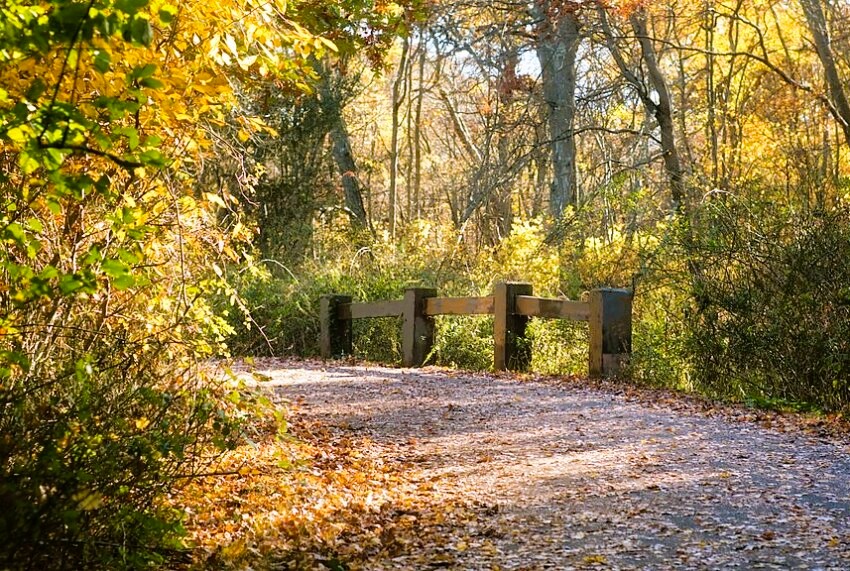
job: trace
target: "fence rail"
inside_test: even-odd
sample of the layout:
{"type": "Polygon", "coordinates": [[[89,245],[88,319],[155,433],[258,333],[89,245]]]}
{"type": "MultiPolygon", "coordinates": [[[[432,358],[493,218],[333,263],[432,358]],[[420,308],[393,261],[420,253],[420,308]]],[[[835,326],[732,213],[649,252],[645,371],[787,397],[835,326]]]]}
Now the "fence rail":
{"type": "Polygon", "coordinates": [[[589,328],[589,373],[594,376],[608,376],[617,374],[628,360],[631,352],[632,322],[632,292],[620,289],[599,289],[591,291],[587,302],[535,297],[530,283],[501,283],[496,285],[493,297],[438,298],[433,288],[409,288],[402,300],[362,303],[353,303],[351,296],[327,295],[321,298],[321,353],[326,359],[352,354],[352,320],[361,318],[402,317],[402,359],[404,366],[417,367],[424,364],[434,345],[434,317],[438,315],[494,315],[494,370],[527,370],[531,360],[531,346],[526,337],[527,320],[534,317],[588,322],[589,328]]]}

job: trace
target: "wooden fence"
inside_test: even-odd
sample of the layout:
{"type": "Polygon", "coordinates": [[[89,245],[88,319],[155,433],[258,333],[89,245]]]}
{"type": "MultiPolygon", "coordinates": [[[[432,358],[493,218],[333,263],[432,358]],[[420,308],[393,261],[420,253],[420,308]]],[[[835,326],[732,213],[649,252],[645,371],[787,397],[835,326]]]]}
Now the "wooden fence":
{"type": "Polygon", "coordinates": [[[632,294],[625,289],[599,289],[591,291],[587,302],[535,297],[530,283],[502,283],[496,285],[493,296],[473,298],[437,298],[434,288],[408,288],[402,300],[353,304],[350,296],[328,295],[321,298],[321,350],[323,358],[331,358],[352,354],[352,319],[402,316],[402,362],[407,367],[421,367],[432,350],[435,334],[434,315],[494,315],[494,370],[527,370],[531,359],[531,347],[525,335],[528,320],[533,317],[563,319],[589,322],[589,373],[594,376],[616,375],[631,353],[632,319],[632,294]]]}

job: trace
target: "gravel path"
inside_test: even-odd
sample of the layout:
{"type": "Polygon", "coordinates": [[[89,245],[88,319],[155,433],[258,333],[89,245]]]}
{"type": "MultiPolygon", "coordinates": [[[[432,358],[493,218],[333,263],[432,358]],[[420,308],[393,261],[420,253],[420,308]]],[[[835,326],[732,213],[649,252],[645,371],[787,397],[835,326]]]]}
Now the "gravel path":
{"type": "Polygon", "coordinates": [[[260,366],[283,397],[303,403],[299,413],[373,440],[389,458],[409,464],[411,480],[433,482],[441,493],[474,506],[478,518],[454,533],[455,540],[428,555],[410,554],[376,563],[376,569],[433,569],[437,568],[497,570],[580,569],[850,569],[850,444],[811,436],[798,431],[782,432],[755,424],[669,407],[662,403],[641,402],[607,390],[442,371],[282,362],[260,366]]]}

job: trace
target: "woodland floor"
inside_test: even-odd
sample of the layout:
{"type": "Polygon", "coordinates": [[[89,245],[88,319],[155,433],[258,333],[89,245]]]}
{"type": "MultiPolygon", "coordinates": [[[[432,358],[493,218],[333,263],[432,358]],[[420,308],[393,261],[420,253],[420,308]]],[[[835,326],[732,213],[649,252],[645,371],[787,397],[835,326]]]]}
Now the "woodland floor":
{"type": "Polygon", "coordinates": [[[273,544],[284,537],[242,524],[233,534],[251,532],[240,544],[263,558],[254,568],[504,570],[587,569],[850,569],[850,438],[828,432],[825,420],[721,406],[660,391],[632,389],[613,384],[460,373],[437,369],[415,370],[314,362],[263,361],[257,364],[258,377],[291,405],[292,432],[316,446],[301,472],[317,477],[332,472],[345,480],[330,483],[327,498],[315,490],[314,502],[338,502],[322,516],[305,517],[316,525],[312,537],[283,549],[273,544]],[[336,525],[329,535],[320,528],[336,525]]]}

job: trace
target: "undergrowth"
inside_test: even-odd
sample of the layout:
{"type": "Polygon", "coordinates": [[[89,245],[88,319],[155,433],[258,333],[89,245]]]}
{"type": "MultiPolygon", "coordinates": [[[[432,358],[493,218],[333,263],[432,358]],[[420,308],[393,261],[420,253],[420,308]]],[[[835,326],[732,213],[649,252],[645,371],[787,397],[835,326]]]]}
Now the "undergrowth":
{"type": "MultiPolygon", "coordinates": [[[[406,287],[435,287],[441,296],[489,296],[496,282],[508,280],[531,282],[537,295],[578,299],[597,286],[634,288],[633,353],[628,372],[631,382],[692,392],[764,406],[789,406],[835,411],[847,409],[850,383],[847,286],[850,276],[841,261],[850,256],[850,216],[843,212],[806,216],[764,209],[756,212],[707,203],[686,219],[661,221],[640,231],[617,226],[598,231],[579,225],[558,237],[559,245],[553,245],[545,222],[540,220],[516,224],[512,234],[495,247],[472,249],[451,228],[419,221],[395,242],[379,232],[365,248],[342,227],[315,227],[313,255],[285,271],[275,263],[259,262],[231,274],[231,282],[241,295],[248,313],[229,308],[229,323],[237,332],[229,341],[234,354],[318,356],[318,299],[325,293],[346,293],[358,301],[400,299],[406,287]]],[[[493,365],[492,317],[438,317],[436,343],[428,363],[472,370],[487,370],[493,365]]],[[[547,374],[587,374],[587,324],[533,319],[527,333],[533,345],[532,372],[547,374]]],[[[354,330],[356,358],[398,365],[401,356],[399,319],[357,320],[354,330]]]]}

